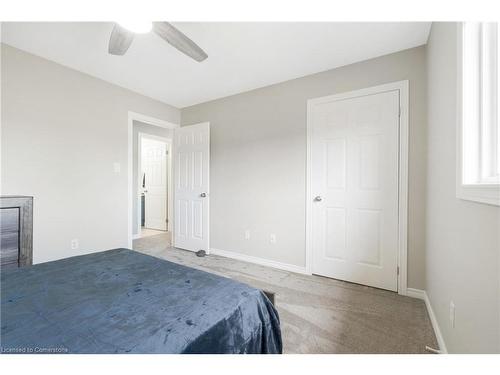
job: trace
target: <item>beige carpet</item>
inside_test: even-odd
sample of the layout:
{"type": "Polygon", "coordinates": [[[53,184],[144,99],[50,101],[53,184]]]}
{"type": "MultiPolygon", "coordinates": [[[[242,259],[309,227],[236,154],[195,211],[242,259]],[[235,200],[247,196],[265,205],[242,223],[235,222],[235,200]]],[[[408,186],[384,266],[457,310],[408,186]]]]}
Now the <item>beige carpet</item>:
{"type": "Polygon", "coordinates": [[[257,288],[268,290],[276,294],[276,305],[280,316],[284,348],[284,353],[425,353],[425,345],[437,348],[437,344],[424,302],[420,300],[401,296],[396,293],[318,276],[301,275],[218,256],[212,255],[202,258],[197,257],[194,253],[170,247],[170,237],[164,234],[134,240],[133,246],[135,250],[181,264],[241,281],[257,288]]]}

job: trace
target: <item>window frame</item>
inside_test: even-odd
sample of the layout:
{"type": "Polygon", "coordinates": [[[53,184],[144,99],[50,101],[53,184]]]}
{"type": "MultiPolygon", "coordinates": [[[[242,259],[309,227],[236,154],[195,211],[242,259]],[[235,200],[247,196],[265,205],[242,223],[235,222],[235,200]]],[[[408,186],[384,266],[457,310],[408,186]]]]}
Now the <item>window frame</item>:
{"type": "MultiPolygon", "coordinates": [[[[481,170],[484,164],[484,153],[482,149],[484,141],[481,137],[484,127],[481,115],[481,110],[478,111],[479,115],[475,122],[464,128],[463,93],[464,77],[463,73],[464,65],[464,56],[463,54],[465,23],[458,23],[457,30],[457,142],[456,173],[456,194],[457,198],[487,204],[500,206],[500,181],[497,177],[484,177],[481,170]],[[464,130],[470,136],[472,135],[477,142],[477,144],[472,151],[464,147],[463,138],[464,130]],[[470,176],[470,166],[464,166],[464,153],[472,154],[474,167],[473,174],[476,175],[473,182],[470,176]],[[464,178],[466,174],[469,174],[468,181],[464,178]]],[[[497,161],[499,145],[494,145],[493,160],[497,161]]],[[[497,123],[496,127],[492,125],[490,130],[494,130],[494,137],[499,137],[496,132],[500,131],[497,123]]],[[[479,83],[478,95],[483,95],[484,91],[483,85],[479,83]]],[[[496,103],[498,103],[498,92],[493,96],[496,103]]],[[[478,108],[482,108],[482,104],[478,104],[478,108]]],[[[489,154],[488,158],[493,158],[489,154]]],[[[479,96],[478,100],[482,100],[479,96]]]]}

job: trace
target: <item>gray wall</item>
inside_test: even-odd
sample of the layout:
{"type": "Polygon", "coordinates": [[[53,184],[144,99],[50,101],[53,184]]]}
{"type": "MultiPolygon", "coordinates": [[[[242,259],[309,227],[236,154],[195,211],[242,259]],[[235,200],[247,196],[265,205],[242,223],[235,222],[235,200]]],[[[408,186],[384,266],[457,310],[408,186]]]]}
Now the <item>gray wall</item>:
{"type": "MultiPolygon", "coordinates": [[[[156,126],[151,125],[137,121],[133,121],[133,194],[132,198],[133,202],[133,235],[138,234],[137,226],[138,214],[138,182],[138,134],[142,133],[159,136],[166,138],[172,138],[174,132],[170,129],[167,129],[156,126]]],[[[169,211],[172,208],[168,208],[169,211]]]]}
{"type": "Polygon", "coordinates": [[[46,60],[2,44],[1,119],[2,124],[1,157],[2,175],[1,194],[25,194],[34,196],[34,263],[127,245],[127,219],[128,215],[127,172],[128,155],[127,144],[127,112],[133,111],[176,123],[180,123],[180,111],[175,108],[46,60]],[[79,238],[80,246],[79,250],[71,250],[70,243],[72,238],[79,238]],[[122,164],[120,174],[114,173],[113,166],[115,162],[122,164]]]}
{"type": "Polygon", "coordinates": [[[306,104],[307,99],[408,79],[410,84],[409,251],[409,287],[424,289],[425,198],[426,174],[425,154],[426,150],[426,93],[425,46],[412,49],[248,92],[182,109],[181,120],[183,125],[206,121],[211,122],[211,247],[263,258],[299,266],[305,266],[306,104]],[[271,233],[277,234],[277,244],[270,244],[269,238],[271,233]],[[243,232],[248,228],[251,232],[251,240],[245,240],[243,232]]]}
{"type": "Polygon", "coordinates": [[[428,141],[427,227],[426,284],[428,294],[449,352],[453,353],[488,352],[500,352],[500,313],[499,309],[500,299],[500,259],[500,208],[483,204],[457,199],[455,190],[456,162],[456,115],[457,36],[455,23],[433,23],[428,45],[428,141]],[[456,319],[455,328],[451,327],[449,320],[449,301],[454,301],[456,308],[456,319]]]}

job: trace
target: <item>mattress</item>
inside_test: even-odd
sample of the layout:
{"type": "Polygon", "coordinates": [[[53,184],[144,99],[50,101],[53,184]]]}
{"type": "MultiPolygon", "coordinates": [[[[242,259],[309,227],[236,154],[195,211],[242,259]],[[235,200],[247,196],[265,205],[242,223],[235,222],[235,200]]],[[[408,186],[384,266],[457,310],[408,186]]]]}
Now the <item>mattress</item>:
{"type": "Polygon", "coordinates": [[[273,354],[282,353],[282,342],[278,312],[262,291],[236,281],[146,255],[127,249],[115,249],[1,272],[1,353],[268,353],[273,354]]]}

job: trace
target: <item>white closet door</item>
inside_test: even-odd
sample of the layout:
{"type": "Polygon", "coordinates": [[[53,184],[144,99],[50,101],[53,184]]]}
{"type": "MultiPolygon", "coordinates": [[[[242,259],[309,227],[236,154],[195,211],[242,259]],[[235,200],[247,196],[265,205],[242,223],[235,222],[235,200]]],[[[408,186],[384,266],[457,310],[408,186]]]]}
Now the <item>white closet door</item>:
{"type": "Polygon", "coordinates": [[[145,228],[167,231],[167,147],[166,143],[158,140],[146,138],[142,138],[141,146],[142,162],[142,170],[145,182],[144,190],[145,200],[145,228]]]}
{"type": "Polygon", "coordinates": [[[174,131],[174,150],[173,154],[174,176],[174,246],[180,248],[193,251],[204,250],[209,252],[209,176],[210,154],[210,131],[209,122],[193,125],[180,127],[174,131]]]}
{"type": "Polygon", "coordinates": [[[312,124],[311,135],[311,184],[312,218],[313,273],[334,278],[390,290],[397,291],[398,238],[398,158],[399,136],[399,90],[364,96],[317,103],[311,107],[312,124]]]}

